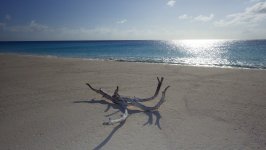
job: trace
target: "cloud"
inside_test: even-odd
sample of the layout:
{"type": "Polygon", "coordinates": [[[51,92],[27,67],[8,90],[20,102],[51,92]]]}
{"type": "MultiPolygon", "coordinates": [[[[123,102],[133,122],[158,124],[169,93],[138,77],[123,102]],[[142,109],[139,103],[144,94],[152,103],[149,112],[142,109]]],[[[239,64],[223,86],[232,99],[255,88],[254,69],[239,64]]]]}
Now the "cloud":
{"type": "Polygon", "coordinates": [[[253,3],[255,3],[263,1],[264,0],[251,0],[248,2],[253,3]]]}
{"type": "Polygon", "coordinates": [[[165,4],[169,6],[169,7],[173,7],[175,5],[176,1],[174,0],[170,0],[165,4]]]}
{"type": "Polygon", "coordinates": [[[11,16],[8,14],[6,14],[5,17],[6,20],[9,21],[11,20],[11,16]]]}
{"type": "Polygon", "coordinates": [[[207,22],[213,19],[214,15],[212,14],[211,14],[208,16],[200,15],[194,18],[194,20],[203,22],[207,22]]]}
{"type": "Polygon", "coordinates": [[[183,20],[189,19],[191,17],[186,14],[184,14],[179,16],[178,15],[178,19],[183,20]]]}
{"type": "Polygon", "coordinates": [[[250,7],[246,8],[244,12],[227,15],[226,18],[215,22],[215,25],[220,26],[234,26],[241,25],[246,24],[244,25],[254,26],[258,25],[259,22],[266,21],[266,2],[259,2],[250,7]]]}
{"type": "Polygon", "coordinates": [[[127,19],[123,19],[116,22],[118,24],[123,24],[127,22],[127,19]]]}
{"type": "Polygon", "coordinates": [[[5,28],[6,24],[5,23],[1,23],[0,21],[0,30],[3,30],[5,28]]]}
{"type": "Polygon", "coordinates": [[[29,24],[25,25],[11,26],[5,26],[5,30],[12,32],[40,32],[49,31],[49,27],[45,25],[43,25],[39,23],[38,23],[34,20],[32,20],[29,24]]]}
{"type": "Polygon", "coordinates": [[[200,15],[195,17],[194,16],[190,16],[186,14],[184,14],[179,16],[178,15],[178,19],[183,20],[188,20],[195,21],[206,22],[210,21],[214,18],[214,14],[210,14],[209,16],[200,15]]]}
{"type": "Polygon", "coordinates": [[[159,27],[139,28],[132,27],[128,28],[120,29],[122,28],[108,27],[85,27],[83,28],[59,28],[55,30],[57,34],[56,35],[55,37],[53,34],[53,38],[60,39],[70,40],[73,39],[80,40],[84,39],[89,40],[106,40],[111,39],[116,40],[127,39],[131,40],[150,39],[160,39],[163,37],[175,36],[178,34],[172,30],[166,29],[159,27]]]}
{"type": "Polygon", "coordinates": [[[35,20],[32,20],[29,25],[29,29],[32,31],[44,31],[48,29],[48,26],[37,23],[35,20]]]}
{"type": "Polygon", "coordinates": [[[11,20],[11,16],[8,14],[6,14],[5,17],[6,20],[9,21],[11,20]]]}
{"type": "Polygon", "coordinates": [[[266,2],[259,2],[257,3],[251,7],[247,8],[246,11],[246,12],[251,13],[261,13],[266,14],[266,2]]]}

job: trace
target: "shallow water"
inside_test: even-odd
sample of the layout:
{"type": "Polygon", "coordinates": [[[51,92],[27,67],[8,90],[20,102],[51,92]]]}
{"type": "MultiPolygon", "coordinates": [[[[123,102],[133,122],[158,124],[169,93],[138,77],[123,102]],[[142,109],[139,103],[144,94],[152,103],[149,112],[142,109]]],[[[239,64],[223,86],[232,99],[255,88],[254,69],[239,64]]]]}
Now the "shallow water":
{"type": "Polygon", "coordinates": [[[180,64],[197,66],[224,67],[256,68],[261,69],[266,69],[266,40],[167,40],[148,41],[142,40],[138,40],[134,41],[34,41],[12,42],[0,42],[0,53],[15,53],[20,54],[49,56],[81,58],[100,59],[106,60],[127,61],[140,62],[159,63],[180,64]]]}

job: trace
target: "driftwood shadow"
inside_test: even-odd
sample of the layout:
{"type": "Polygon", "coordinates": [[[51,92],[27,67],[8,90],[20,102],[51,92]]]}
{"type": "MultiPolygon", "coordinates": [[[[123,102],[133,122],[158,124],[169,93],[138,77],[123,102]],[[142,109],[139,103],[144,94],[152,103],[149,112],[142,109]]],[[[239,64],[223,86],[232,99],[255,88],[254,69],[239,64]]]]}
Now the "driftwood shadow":
{"type": "MultiPolygon", "coordinates": [[[[155,111],[150,111],[132,110],[128,110],[129,118],[130,116],[130,115],[138,113],[143,113],[147,115],[148,116],[148,120],[142,126],[151,125],[154,123],[161,131],[160,120],[163,117],[159,114],[161,113],[157,110],[155,111]],[[152,116],[155,116],[155,123],[154,121],[154,117],[152,116]]],[[[92,99],[90,100],[75,101],[72,103],[79,103],[96,104],[101,104],[106,105],[106,110],[105,108],[104,112],[108,112],[110,109],[111,108],[118,110],[110,114],[105,115],[105,117],[110,117],[115,114],[120,113],[123,111],[118,105],[112,103],[105,100],[98,100],[92,99]]],[[[125,124],[126,120],[122,122],[115,126],[109,135],[99,144],[93,149],[96,150],[100,149],[104,146],[110,141],[112,137],[118,130],[119,129],[125,124]]]]}
{"type": "Polygon", "coordinates": [[[100,149],[108,143],[112,137],[115,132],[116,134],[116,131],[124,125],[125,121],[124,121],[120,123],[118,123],[120,124],[113,128],[113,129],[109,135],[99,144],[94,148],[92,149],[95,150],[99,150],[100,149]]]}

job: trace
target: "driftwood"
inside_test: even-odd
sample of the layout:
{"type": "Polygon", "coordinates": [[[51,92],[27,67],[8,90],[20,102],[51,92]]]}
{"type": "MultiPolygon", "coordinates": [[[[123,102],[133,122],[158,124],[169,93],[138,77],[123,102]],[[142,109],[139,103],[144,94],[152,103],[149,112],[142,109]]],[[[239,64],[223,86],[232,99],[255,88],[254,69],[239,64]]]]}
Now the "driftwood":
{"type": "Polygon", "coordinates": [[[160,80],[157,76],[158,84],[156,90],[153,96],[148,98],[142,98],[132,97],[120,96],[118,93],[119,89],[118,85],[112,96],[103,91],[100,87],[100,89],[96,89],[92,87],[89,83],[85,83],[90,87],[90,89],[97,93],[101,95],[105,98],[113,102],[113,103],[118,105],[121,109],[123,113],[123,115],[118,119],[112,119],[110,117],[108,122],[104,122],[105,125],[108,125],[122,122],[126,120],[128,116],[128,106],[132,106],[132,105],[139,108],[144,111],[153,111],[158,109],[165,101],[165,94],[167,90],[170,86],[168,86],[162,91],[162,95],[160,100],[155,106],[151,107],[141,104],[141,102],[149,101],[154,99],[157,97],[161,87],[162,83],[164,79],[162,76],[160,80]]]}

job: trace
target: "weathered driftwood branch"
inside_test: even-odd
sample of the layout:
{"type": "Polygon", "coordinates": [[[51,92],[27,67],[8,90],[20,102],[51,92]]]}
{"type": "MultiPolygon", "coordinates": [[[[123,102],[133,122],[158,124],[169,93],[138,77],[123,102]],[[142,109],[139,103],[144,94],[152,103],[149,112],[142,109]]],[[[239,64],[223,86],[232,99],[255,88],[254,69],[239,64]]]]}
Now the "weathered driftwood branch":
{"type": "Polygon", "coordinates": [[[161,81],[157,76],[158,83],[155,93],[152,97],[140,99],[141,98],[137,99],[136,100],[136,101],[141,102],[149,101],[155,99],[157,96],[160,90],[162,83],[164,79],[165,78],[161,77],[161,81]]]}
{"type": "Polygon", "coordinates": [[[128,115],[128,111],[126,107],[124,110],[123,116],[122,114],[121,118],[115,119],[111,119],[110,117],[108,122],[104,122],[103,124],[105,125],[109,125],[121,122],[127,119],[128,115]]]}
{"type": "Polygon", "coordinates": [[[160,100],[155,106],[151,107],[146,106],[138,102],[137,100],[133,99],[127,99],[127,101],[128,101],[135,106],[145,111],[150,111],[157,110],[165,101],[165,94],[167,90],[170,86],[167,86],[162,93],[162,96],[160,100]]]}
{"type": "Polygon", "coordinates": [[[92,90],[97,93],[101,95],[105,98],[112,101],[113,103],[118,105],[123,112],[123,114],[120,118],[116,119],[112,119],[110,117],[108,122],[104,122],[104,125],[108,125],[122,122],[126,120],[128,116],[128,113],[127,106],[132,105],[141,109],[144,111],[153,111],[158,109],[165,101],[165,94],[167,90],[170,86],[168,86],[162,91],[162,95],[160,100],[156,105],[152,107],[146,106],[140,103],[141,102],[149,101],[155,99],[158,95],[159,92],[164,78],[162,77],[160,80],[157,76],[158,84],[156,90],[153,96],[152,96],[148,98],[140,98],[132,97],[134,98],[122,96],[121,97],[118,93],[119,89],[118,85],[117,87],[112,96],[111,96],[102,90],[100,89],[98,90],[94,88],[88,83],[86,83],[90,88],[92,90]]]}

